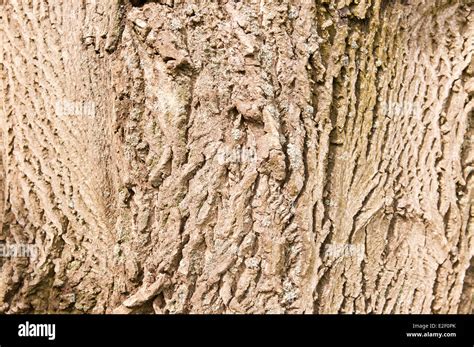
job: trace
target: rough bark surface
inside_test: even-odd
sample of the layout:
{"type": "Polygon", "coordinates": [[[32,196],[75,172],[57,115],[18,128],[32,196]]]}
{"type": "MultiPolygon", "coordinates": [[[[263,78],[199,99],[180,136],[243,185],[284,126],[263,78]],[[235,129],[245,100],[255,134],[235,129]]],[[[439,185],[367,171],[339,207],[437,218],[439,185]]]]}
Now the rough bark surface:
{"type": "Polygon", "coordinates": [[[8,244],[34,244],[40,252],[35,259],[15,257],[0,259],[0,311],[8,313],[34,312],[285,313],[471,313],[474,284],[474,124],[474,8],[472,0],[381,0],[247,1],[3,0],[0,5],[1,147],[0,174],[1,242],[8,244]],[[57,105],[94,103],[94,116],[77,109],[71,114],[59,114],[57,105]]]}

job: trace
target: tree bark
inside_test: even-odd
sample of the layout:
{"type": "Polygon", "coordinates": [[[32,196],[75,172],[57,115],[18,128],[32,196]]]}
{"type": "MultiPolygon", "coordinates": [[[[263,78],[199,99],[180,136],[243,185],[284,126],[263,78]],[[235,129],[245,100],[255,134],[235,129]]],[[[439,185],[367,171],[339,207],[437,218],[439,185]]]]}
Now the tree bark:
{"type": "Polygon", "coordinates": [[[1,124],[0,199],[2,229],[0,239],[4,245],[26,244],[38,250],[37,257],[5,257],[0,260],[0,311],[7,313],[41,312],[138,313],[471,313],[474,283],[474,211],[473,207],[474,167],[474,10],[472,0],[382,0],[246,1],[4,0],[0,7],[1,124]]]}

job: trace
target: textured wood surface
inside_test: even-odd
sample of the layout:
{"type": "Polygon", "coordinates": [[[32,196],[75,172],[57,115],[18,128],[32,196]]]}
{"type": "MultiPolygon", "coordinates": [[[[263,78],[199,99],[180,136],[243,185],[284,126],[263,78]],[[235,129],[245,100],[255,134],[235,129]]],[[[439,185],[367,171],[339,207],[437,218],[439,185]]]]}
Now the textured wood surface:
{"type": "Polygon", "coordinates": [[[0,312],[13,312],[300,313],[472,313],[474,233],[473,187],[474,151],[474,7],[472,1],[410,0],[222,1],[4,0],[0,6],[1,128],[0,204],[1,242],[34,244],[39,252],[37,259],[15,257],[0,259],[0,312]]]}

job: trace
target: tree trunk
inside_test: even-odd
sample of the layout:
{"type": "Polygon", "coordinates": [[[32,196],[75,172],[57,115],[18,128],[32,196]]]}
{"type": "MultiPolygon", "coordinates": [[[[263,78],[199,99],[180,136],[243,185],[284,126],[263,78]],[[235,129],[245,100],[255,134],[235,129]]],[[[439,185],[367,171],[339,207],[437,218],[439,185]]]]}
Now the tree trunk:
{"type": "Polygon", "coordinates": [[[285,313],[471,313],[474,283],[474,124],[474,10],[472,0],[275,0],[250,1],[2,0],[0,7],[1,124],[0,199],[3,246],[25,245],[38,256],[4,256],[0,261],[0,312],[11,313],[31,312],[285,313]]]}

